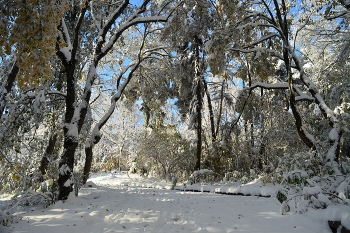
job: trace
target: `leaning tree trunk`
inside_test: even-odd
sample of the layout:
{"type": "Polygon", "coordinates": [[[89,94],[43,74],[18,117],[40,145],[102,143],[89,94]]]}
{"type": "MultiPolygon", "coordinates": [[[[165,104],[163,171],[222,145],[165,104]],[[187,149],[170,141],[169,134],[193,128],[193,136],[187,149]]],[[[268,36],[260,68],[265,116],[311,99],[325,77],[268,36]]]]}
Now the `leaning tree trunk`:
{"type": "Polygon", "coordinates": [[[17,63],[15,63],[12,68],[11,71],[8,76],[4,86],[3,86],[5,91],[1,93],[0,94],[0,118],[1,118],[3,113],[6,106],[6,97],[10,92],[16,79],[17,75],[19,71],[19,66],[18,68],[17,63]]]}
{"type": "MultiPolygon", "coordinates": [[[[303,126],[301,116],[298,111],[296,107],[296,100],[294,90],[292,83],[292,71],[291,62],[294,57],[290,55],[294,53],[294,51],[290,51],[291,47],[289,43],[289,32],[288,27],[287,14],[283,14],[280,9],[286,9],[284,1],[281,7],[278,2],[274,0],[274,5],[276,12],[276,16],[281,29],[280,33],[283,40],[283,59],[286,67],[288,80],[288,88],[290,95],[290,106],[294,117],[297,130],[298,133],[303,142],[312,150],[316,152],[316,146],[312,136],[306,133],[303,126]]],[[[296,68],[301,71],[297,66],[296,68]]]]}

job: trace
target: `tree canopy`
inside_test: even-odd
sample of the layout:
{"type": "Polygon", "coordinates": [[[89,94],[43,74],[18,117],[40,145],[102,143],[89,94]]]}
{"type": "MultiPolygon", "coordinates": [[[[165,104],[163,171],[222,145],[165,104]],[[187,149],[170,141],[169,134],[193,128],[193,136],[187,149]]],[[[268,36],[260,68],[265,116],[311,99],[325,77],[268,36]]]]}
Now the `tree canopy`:
{"type": "Polygon", "coordinates": [[[188,180],[193,172],[202,169],[210,170],[217,181],[234,176],[245,181],[259,177],[284,185],[280,195],[288,196],[292,191],[291,185],[320,186],[323,192],[345,199],[349,199],[347,188],[350,182],[349,125],[350,121],[349,46],[349,5],[345,1],[245,0],[134,1],[124,0],[37,0],[33,1],[3,0],[0,6],[0,191],[17,192],[31,189],[43,193],[45,181],[51,180],[51,190],[45,189],[54,200],[66,200],[71,192],[85,184],[91,172],[118,168],[171,180],[188,180]]]}

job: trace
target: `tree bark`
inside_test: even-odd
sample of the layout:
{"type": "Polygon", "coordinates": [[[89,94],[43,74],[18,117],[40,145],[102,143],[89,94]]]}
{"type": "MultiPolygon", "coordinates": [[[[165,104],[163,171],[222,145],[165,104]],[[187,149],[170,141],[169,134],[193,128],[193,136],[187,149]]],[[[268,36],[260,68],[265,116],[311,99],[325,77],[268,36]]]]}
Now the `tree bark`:
{"type": "Polygon", "coordinates": [[[0,103],[2,103],[0,106],[0,120],[1,118],[3,113],[6,106],[6,97],[11,90],[13,86],[15,80],[19,71],[19,66],[18,68],[17,63],[15,63],[12,68],[11,71],[8,76],[7,79],[6,83],[4,87],[5,87],[6,93],[1,93],[0,103]]]}
{"type": "Polygon", "coordinates": [[[217,121],[217,126],[215,134],[215,138],[216,138],[219,132],[221,118],[223,106],[224,92],[225,80],[223,80],[222,85],[220,100],[219,111],[217,121]]]}
{"type": "Polygon", "coordinates": [[[89,177],[90,172],[93,158],[93,150],[92,152],[93,147],[91,146],[87,146],[89,147],[85,147],[85,154],[86,156],[84,168],[83,180],[83,184],[86,184],[87,180],[89,177]]]}
{"type": "MultiPolygon", "coordinates": [[[[64,133],[64,138],[63,153],[59,162],[59,170],[58,187],[59,191],[58,200],[66,200],[68,197],[70,192],[73,191],[73,175],[74,159],[75,151],[78,145],[78,138],[72,137],[72,135],[68,134],[70,125],[72,124],[72,120],[75,112],[75,106],[74,104],[76,100],[75,79],[76,58],[76,54],[78,49],[79,41],[79,34],[80,30],[84,17],[87,7],[81,9],[76,25],[74,28],[74,37],[70,60],[68,61],[65,55],[58,49],[56,53],[62,62],[65,69],[66,75],[66,86],[67,90],[65,102],[65,106],[66,106],[64,122],[65,122],[63,129],[64,133]]],[[[63,18],[60,27],[59,25],[59,30],[66,36],[63,18]]],[[[64,39],[67,44],[71,42],[64,35],[64,39]]],[[[85,116],[80,114],[80,120],[84,120],[85,116]]],[[[60,37],[57,40],[57,46],[59,49],[59,43],[60,37]]],[[[78,124],[77,122],[74,123],[78,124]]],[[[79,129],[78,132],[79,135],[79,129]]]]}
{"type": "MultiPolygon", "coordinates": [[[[113,46],[125,31],[132,26],[143,23],[160,22],[164,22],[168,20],[169,15],[165,16],[149,17],[143,15],[150,0],[144,0],[142,4],[120,25],[120,28],[113,28],[113,26],[120,16],[122,15],[129,4],[129,0],[124,0],[110,16],[108,20],[99,29],[98,38],[93,50],[93,56],[87,76],[84,90],[80,99],[80,104],[76,103],[77,99],[76,96],[74,74],[76,66],[76,54],[78,50],[79,42],[79,37],[82,23],[85,18],[85,14],[89,6],[89,1],[84,2],[86,6],[82,8],[74,28],[74,33],[70,59],[69,62],[59,48],[59,40],[62,39],[66,40],[69,36],[66,31],[65,25],[63,20],[59,29],[64,38],[58,38],[57,43],[57,54],[66,69],[67,79],[67,85],[66,106],[64,130],[64,150],[59,163],[59,180],[58,178],[59,191],[58,200],[66,200],[70,192],[73,191],[73,177],[74,155],[77,147],[80,132],[85,119],[91,95],[91,87],[93,86],[96,76],[96,69],[100,60],[106,56],[113,48],[113,46]],[[112,35],[107,42],[106,37],[110,32],[112,35]],[[77,135],[72,135],[71,129],[77,131],[77,135]]],[[[118,88],[121,79],[116,82],[118,88]]],[[[109,117],[102,120],[107,121],[109,117]]]]}
{"type": "Polygon", "coordinates": [[[196,93],[197,103],[196,107],[197,119],[197,148],[195,164],[194,170],[200,170],[200,166],[202,149],[202,113],[201,115],[202,107],[202,91],[201,82],[202,82],[200,66],[199,47],[199,40],[196,36],[195,41],[196,46],[195,51],[195,78],[197,82],[196,93]]]}
{"type": "MultiPolygon", "coordinates": [[[[214,115],[213,110],[212,103],[207,83],[205,79],[203,79],[203,84],[207,98],[209,113],[209,118],[211,127],[212,143],[215,143],[217,134],[215,131],[214,115]]],[[[219,115],[221,114],[220,112],[219,115]]]]}
{"type": "Polygon", "coordinates": [[[45,153],[40,163],[40,165],[39,170],[41,171],[41,175],[44,176],[46,173],[48,168],[49,162],[49,161],[48,157],[52,157],[50,156],[52,155],[56,144],[57,138],[57,134],[54,134],[50,136],[49,142],[47,147],[45,151],[45,153]]]}
{"type": "MultiPolygon", "coordinates": [[[[113,113],[116,107],[116,104],[123,92],[126,86],[127,86],[131,79],[134,73],[140,65],[143,60],[144,59],[141,59],[133,66],[128,74],[127,78],[124,83],[119,86],[118,89],[117,93],[111,98],[111,104],[108,111],[107,111],[101,119],[94,127],[94,128],[91,133],[89,141],[86,145],[85,148],[86,158],[84,166],[83,181],[84,185],[89,177],[93,158],[93,147],[99,142],[101,138],[100,134],[96,135],[93,133],[100,132],[101,128],[105,125],[113,113]]],[[[121,77],[124,74],[121,74],[120,79],[121,77]]]]}

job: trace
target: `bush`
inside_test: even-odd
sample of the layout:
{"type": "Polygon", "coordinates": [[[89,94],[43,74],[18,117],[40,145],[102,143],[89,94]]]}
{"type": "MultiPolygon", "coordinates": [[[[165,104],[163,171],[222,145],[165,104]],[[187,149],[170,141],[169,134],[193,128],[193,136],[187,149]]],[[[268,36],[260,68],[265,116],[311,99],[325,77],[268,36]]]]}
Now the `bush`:
{"type": "Polygon", "coordinates": [[[307,211],[307,208],[315,208],[313,209],[325,208],[331,204],[346,203],[349,196],[349,185],[350,181],[349,174],[335,174],[334,170],[321,162],[318,156],[312,153],[306,152],[308,153],[302,153],[292,156],[287,154],[282,158],[280,160],[277,171],[279,174],[283,174],[283,179],[281,183],[281,189],[277,196],[278,200],[283,202],[281,209],[282,214],[285,214],[293,209],[296,213],[303,213],[307,211]]]}
{"type": "Polygon", "coordinates": [[[21,208],[21,207],[39,205],[44,205],[42,206],[47,207],[50,205],[54,203],[54,198],[51,192],[42,193],[33,191],[34,190],[28,190],[15,195],[11,198],[12,199],[3,203],[5,204],[0,205],[0,221],[3,226],[7,226],[12,223],[19,220],[17,213],[21,208]]]}
{"type": "Polygon", "coordinates": [[[140,147],[133,167],[137,173],[146,174],[146,175],[151,174],[163,179],[170,179],[175,176],[180,179],[190,173],[189,171],[195,166],[193,161],[194,157],[189,146],[189,142],[182,138],[174,126],[169,125],[150,130],[146,135],[139,139],[140,147]]]}
{"type": "Polygon", "coordinates": [[[216,174],[211,170],[206,169],[202,169],[202,170],[195,171],[191,174],[190,178],[190,182],[191,184],[198,183],[204,184],[208,183],[212,183],[216,181],[216,174]]]}

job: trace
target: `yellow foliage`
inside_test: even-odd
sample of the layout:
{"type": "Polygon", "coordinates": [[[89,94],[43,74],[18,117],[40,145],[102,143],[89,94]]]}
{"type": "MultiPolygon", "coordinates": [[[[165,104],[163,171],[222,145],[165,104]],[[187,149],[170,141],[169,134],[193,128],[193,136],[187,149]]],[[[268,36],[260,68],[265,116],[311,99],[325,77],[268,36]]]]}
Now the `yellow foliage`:
{"type": "Polygon", "coordinates": [[[12,173],[11,172],[11,176],[12,180],[17,181],[19,181],[21,178],[18,174],[12,173]]]}
{"type": "Polygon", "coordinates": [[[16,164],[14,166],[17,171],[20,171],[22,168],[20,165],[16,164]]]}
{"type": "Polygon", "coordinates": [[[18,86],[25,89],[36,87],[52,77],[50,61],[55,52],[55,46],[57,35],[57,27],[64,12],[67,8],[67,4],[65,0],[60,1],[54,0],[29,0],[25,1],[19,0],[13,0],[6,6],[0,6],[0,52],[10,54],[14,50],[17,56],[17,63],[20,69],[18,76],[18,86]]]}
{"type": "Polygon", "coordinates": [[[46,184],[49,185],[53,185],[53,179],[48,179],[50,180],[46,180],[46,184]]]}

